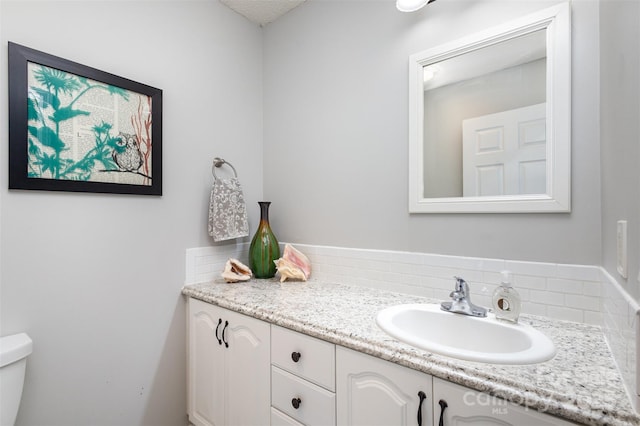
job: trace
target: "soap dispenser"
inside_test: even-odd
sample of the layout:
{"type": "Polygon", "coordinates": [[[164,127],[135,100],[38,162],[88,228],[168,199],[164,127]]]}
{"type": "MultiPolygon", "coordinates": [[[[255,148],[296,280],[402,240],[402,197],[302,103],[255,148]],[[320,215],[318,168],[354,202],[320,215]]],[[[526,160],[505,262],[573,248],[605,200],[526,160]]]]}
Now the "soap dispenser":
{"type": "Polygon", "coordinates": [[[506,320],[514,323],[518,321],[521,309],[521,300],[517,291],[512,287],[511,278],[511,273],[508,271],[502,271],[502,277],[501,284],[494,292],[492,302],[493,300],[493,305],[494,313],[497,319],[506,320]]]}

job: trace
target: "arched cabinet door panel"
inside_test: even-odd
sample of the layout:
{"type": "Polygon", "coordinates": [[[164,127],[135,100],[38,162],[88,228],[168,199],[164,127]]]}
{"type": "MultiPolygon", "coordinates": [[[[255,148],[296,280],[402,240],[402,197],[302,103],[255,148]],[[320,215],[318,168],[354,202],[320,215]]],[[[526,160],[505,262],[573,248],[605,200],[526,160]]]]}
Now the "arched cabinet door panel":
{"type": "Polygon", "coordinates": [[[432,382],[431,376],[373,357],[338,346],[336,350],[337,414],[337,425],[367,426],[384,425],[413,426],[419,423],[423,426],[432,425],[432,400],[431,396],[432,382]]]}
{"type": "Polygon", "coordinates": [[[270,422],[270,327],[267,323],[190,297],[188,315],[189,340],[188,349],[188,413],[190,422],[197,426],[252,425],[264,425],[270,422]]]}
{"type": "Polygon", "coordinates": [[[508,402],[502,399],[436,378],[433,378],[434,424],[438,426],[442,420],[442,426],[569,426],[575,424],[544,413],[508,402]]]}

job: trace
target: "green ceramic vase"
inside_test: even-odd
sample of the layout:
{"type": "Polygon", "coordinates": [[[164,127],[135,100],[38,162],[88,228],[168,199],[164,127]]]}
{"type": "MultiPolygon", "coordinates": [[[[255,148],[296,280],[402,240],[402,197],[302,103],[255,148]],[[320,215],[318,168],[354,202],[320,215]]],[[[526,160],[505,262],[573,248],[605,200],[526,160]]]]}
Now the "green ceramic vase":
{"type": "Polygon", "coordinates": [[[280,258],[280,253],[278,241],[272,231],[269,222],[269,207],[272,202],[258,202],[260,209],[260,220],[258,228],[251,242],[249,250],[249,265],[253,273],[255,278],[270,278],[274,276],[276,272],[276,267],[273,261],[280,258]]]}

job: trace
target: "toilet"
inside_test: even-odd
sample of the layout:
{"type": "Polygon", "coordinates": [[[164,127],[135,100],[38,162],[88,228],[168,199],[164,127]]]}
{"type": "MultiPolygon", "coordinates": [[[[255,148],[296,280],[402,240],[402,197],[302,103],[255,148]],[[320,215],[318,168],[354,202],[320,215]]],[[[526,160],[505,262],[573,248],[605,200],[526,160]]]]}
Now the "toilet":
{"type": "Polygon", "coordinates": [[[5,426],[14,426],[19,407],[22,394],[26,365],[26,359],[32,352],[32,341],[28,335],[24,333],[1,337],[0,338],[0,425],[5,426]]]}

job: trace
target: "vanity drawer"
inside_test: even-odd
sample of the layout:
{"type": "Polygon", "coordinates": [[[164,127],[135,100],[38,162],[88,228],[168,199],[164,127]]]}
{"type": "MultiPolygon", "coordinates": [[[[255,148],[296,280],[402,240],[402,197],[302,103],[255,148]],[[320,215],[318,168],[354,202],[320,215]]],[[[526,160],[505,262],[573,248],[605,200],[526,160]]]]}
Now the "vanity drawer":
{"type": "Polygon", "coordinates": [[[298,422],[289,416],[276,409],[271,406],[271,421],[270,426],[304,426],[303,424],[298,422]]]}
{"type": "Polygon", "coordinates": [[[335,425],[335,394],[319,386],[313,384],[281,369],[272,366],[272,375],[271,380],[272,384],[271,401],[272,407],[276,408],[299,422],[309,426],[316,425],[335,425]],[[295,408],[294,404],[299,407],[295,408]]]}
{"type": "Polygon", "coordinates": [[[272,325],[271,332],[271,360],[272,364],[335,392],[335,345],[331,343],[277,326],[272,325]]]}

